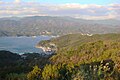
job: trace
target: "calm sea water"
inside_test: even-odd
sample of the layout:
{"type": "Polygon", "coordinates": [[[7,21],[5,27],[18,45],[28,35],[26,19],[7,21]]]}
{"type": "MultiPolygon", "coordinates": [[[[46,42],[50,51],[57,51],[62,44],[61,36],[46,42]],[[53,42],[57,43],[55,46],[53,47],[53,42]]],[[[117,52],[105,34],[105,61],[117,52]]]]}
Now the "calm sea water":
{"type": "Polygon", "coordinates": [[[17,53],[21,54],[24,53],[29,53],[27,52],[31,53],[36,52],[36,53],[40,53],[43,51],[41,49],[35,48],[35,46],[39,41],[44,40],[48,40],[52,38],[53,37],[47,36],[39,36],[32,38],[34,37],[29,37],[23,36],[21,37],[0,37],[0,50],[6,50],[17,53]]]}

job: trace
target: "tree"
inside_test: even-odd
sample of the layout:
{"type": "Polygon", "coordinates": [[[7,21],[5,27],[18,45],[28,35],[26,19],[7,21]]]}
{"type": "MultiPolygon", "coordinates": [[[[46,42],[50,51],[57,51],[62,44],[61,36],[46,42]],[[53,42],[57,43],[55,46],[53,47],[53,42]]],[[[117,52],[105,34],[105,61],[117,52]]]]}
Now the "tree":
{"type": "Polygon", "coordinates": [[[36,80],[40,79],[41,71],[41,70],[38,66],[34,66],[32,71],[28,73],[27,78],[29,80],[36,80]]]}
{"type": "Polygon", "coordinates": [[[43,70],[42,74],[43,80],[55,80],[59,78],[59,73],[57,65],[53,65],[49,64],[50,65],[46,65],[43,70]]]}

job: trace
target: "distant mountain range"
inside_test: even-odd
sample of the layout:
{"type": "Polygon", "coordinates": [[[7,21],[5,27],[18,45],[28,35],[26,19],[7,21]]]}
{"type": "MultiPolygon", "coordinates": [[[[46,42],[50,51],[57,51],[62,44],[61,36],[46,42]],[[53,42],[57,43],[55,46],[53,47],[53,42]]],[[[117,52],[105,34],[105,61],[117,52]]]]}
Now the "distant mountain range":
{"type": "Polygon", "coordinates": [[[61,35],[74,33],[91,34],[95,34],[112,33],[120,33],[120,21],[118,20],[89,20],[79,19],[68,17],[59,17],[43,16],[33,16],[31,17],[22,17],[24,18],[18,17],[1,18],[0,19],[0,36],[33,36],[42,35],[40,34],[45,35],[61,35]]]}

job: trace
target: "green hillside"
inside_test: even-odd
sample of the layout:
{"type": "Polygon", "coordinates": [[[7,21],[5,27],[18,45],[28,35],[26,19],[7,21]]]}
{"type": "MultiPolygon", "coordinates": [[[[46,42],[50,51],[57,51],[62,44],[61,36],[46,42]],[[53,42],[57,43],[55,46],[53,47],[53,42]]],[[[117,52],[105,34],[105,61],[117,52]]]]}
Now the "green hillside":
{"type": "MultiPolygon", "coordinates": [[[[52,77],[53,80],[54,78],[58,79],[61,77],[65,79],[66,80],[118,80],[120,79],[119,75],[120,77],[120,34],[109,34],[99,35],[97,34],[92,36],[88,36],[79,34],[69,34],[71,35],[67,35],[48,41],[44,41],[38,44],[44,43],[45,44],[51,43],[51,42],[56,44],[59,49],[58,50],[56,54],[57,55],[52,56],[50,59],[52,63],[52,65],[46,65],[45,68],[46,69],[47,66],[48,70],[50,69],[55,70],[51,68],[54,67],[56,67],[57,72],[55,73],[56,72],[51,73],[51,75],[48,73],[44,74],[47,76],[45,77],[50,76],[46,79],[51,80],[49,77],[52,77]],[[59,73],[62,69],[63,73],[59,73]],[[56,74],[58,74],[57,77],[56,76],[55,78],[56,74]],[[66,73],[66,77],[64,76],[66,73]],[[51,76],[54,75],[54,77],[51,76]],[[68,77],[67,78],[67,79],[64,78],[68,77]]],[[[46,72],[46,70],[44,70],[42,73],[46,72]]]]}
{"type": "Polygon", "coordinates": [[[79,34],[70,34],[66,35],[53,39],[45,41],[43,41],[37,44],[40,45],[43,43],[46,44],[51,42],[52,43],[56,44],[59,49],[65,49],[63,48],[67,49],[71,48],[69,47],[74,48],[80,46],[82,44],[90,42],[95,42],[100,40],[102,41],[109,42],[110,41],[117,42],[115,41],[119,42],[120,40],[120,34],[96,34],[91,36],[83,35],[82,35],[78,33],[79,34]]]}
{"type": "Polygon", "coordinates": [[[9,65],[12,63],[12,60],[16,60],[17,61],[13,61],[14,63],[14,65],[10,65],[13,67],[8,66],[6,67],[7,62],[8,64],[7,60],[6,63],[0,62],[0,63],[5,65],[2,67],[1,65],[0,70],[3,71],[0,75],[0,79],[7,80],[120,80],[120,34],[98,34],[90,36],[78,34],[70,34],[68,35],[63,36],[56,38],[54,38],[50,40],[44,41],[39,42],[37,46],[46,46],[50,44],[50,43],[54,43],[57,47],[58,48],[55,54],[48,56],[42,56],[39,54],[24,54],[20,56],[18,55],[16,55],[10,52],[2,51],[0,57],[1,61],[6,59],[10,61],[9,64],[9,65]],[[9,53],[10,57],[8,58],[9,57],[3,54],[8,53],[9,53]],[[16,58],[15,57],[11,57],[12,55],[14,56],[18,56],[17,60],[16,58]],[[32,69],[33,66],[33,71],[32,69]]]}

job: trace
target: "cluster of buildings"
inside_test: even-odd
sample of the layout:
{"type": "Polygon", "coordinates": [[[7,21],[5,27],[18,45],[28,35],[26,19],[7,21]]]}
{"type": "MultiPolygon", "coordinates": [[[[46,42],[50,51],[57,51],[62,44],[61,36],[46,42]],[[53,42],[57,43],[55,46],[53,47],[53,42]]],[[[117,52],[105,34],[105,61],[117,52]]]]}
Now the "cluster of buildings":
{"type": "Polygon", "coordinates": [[[42,49],[45,54],[49,55],[54,54],[57,50],[57,46],[54,44],[53,43],[49,43],[49,44],[46,45],[48,46],[42,46],[40,45],[35,47],[38,48],[42,49]]]}

